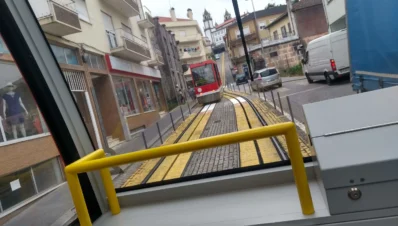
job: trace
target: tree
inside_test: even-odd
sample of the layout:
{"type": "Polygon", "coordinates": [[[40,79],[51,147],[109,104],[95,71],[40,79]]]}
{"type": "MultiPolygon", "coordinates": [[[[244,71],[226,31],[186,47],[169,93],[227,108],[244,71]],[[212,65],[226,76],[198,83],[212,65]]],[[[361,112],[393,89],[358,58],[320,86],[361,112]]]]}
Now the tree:
{"type": "Polygon", "coordinates": [[[265,7],[266,9],[269,8],[275,7],[275,3],[267,3],[269,4],[265,7]]]}

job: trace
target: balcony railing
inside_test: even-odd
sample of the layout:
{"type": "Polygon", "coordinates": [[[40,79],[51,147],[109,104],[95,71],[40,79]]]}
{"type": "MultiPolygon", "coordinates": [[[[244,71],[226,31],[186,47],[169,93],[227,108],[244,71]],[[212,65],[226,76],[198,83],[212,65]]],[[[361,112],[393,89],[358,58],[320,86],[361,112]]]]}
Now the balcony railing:
{"type": "Polygon", "coordinates": [[[81,27],[80,22],[74,1],[70,0],[30,0],[32,8],[34,12],[36,17],[37,17],[42,28],[46,33],[52,34],[58,36],[63,36],[73,34],[81,31],[81,27]]]}
{"type": "Polygon", "coordinates": [[[150,28],[154,27],[155,23],[151,15],[151,11],[145,6],[143,8],[143,19],[142,16],[138,22],[137,22],[140,27],[145,28],[150,28]]]}
{"type": "Polygon", "coordinates": [[[120,12],[125,16],[127,17],[131,17],[136,16],[140,14],[139,5],[137,2],[137,0],[103,0],[103,2],[104,2],[120,12]]]}
{"type": "Polygon", "coordinates": [[[181,35],[176,37],[180,43],[189,42],[200,41],[202,40],[202,36],[199,34],[195,34],[197,35],[189,35],[181,36],[181,35]]]}
{"type": "MultiPolygon", "coordinates": [[[[258,36],[254,33],[248,33],[244,35],[245,37],[245,41],[247,42],[255,39],[258,36]]],[[[237,38],[238,39],[233,40],[230,42],[232,46],[234,46],[238,44],[242,44],[242,39],[240,38],[240,34],[237,38]]]]}
{"type": "MultiPolygon", "coordinates": [[[[295,40],[299,39],[298,38],[298,36],[296,34],[292,33],[288,33],[284,34],[272,35],[266,38],[262,39],[263,48],[264,47],[265,47],[283,43],[295,40]]],[[[253,50],[261,48],[261,44],[254,44],[256,45],[252,45],[248,46],[249,51],[253,51],[253,50]]]]}
{"type": "Polygon", "coordinates": [[[151,59],[150,52],[146,40],[139,38],[128,32],[122,29],[117,29],[114,31],[106,31],[108,39],[109,45],[113,54],[118,56],[119,55],[122,57],[140,61],[147,60],[151,59]]]}

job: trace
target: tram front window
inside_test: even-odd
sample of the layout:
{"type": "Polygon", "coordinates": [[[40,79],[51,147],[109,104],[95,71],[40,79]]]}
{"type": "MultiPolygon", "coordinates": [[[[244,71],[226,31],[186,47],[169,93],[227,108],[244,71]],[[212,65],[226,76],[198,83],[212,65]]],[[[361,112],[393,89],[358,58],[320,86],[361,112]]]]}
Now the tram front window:
{"type": "Polygon", "coordinates": [[[215,82],[215,79],[213,71],[212,64],[207,64],[204,66],[196,67],[192,69],[191,69],[194,82],[196,87],[201,86],[215,82]]]}

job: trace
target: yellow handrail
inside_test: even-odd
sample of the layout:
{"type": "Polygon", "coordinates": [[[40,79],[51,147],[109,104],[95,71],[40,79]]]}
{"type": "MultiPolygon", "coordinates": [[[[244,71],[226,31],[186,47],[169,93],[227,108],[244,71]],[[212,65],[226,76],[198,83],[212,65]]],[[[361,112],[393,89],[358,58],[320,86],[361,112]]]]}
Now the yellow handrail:
{"type": "Polygon", "coordinates": [[[111,212],[114,215],[120,213],[120,206],[116,194],[109,169],[110,167],[172,155],[225,145],[275,136],[281,135],[285,136],[296,185],[303,214],[309,215],[314,213],[314,209],[313,204],[303,160],[301,153],[295,125],[290,122],[272,125],[246,130],[180,143],[152,148],[144,150],[109,157],[105,157],[105,152],[101,149],[97,150],[69,165],[65,169],[65,174],[76,209],[80,224],[83,226],[92,226],[78,177],[78,173],[88,172],[96,170],[100,170],[101,177],[103,181],[111,212]]]}

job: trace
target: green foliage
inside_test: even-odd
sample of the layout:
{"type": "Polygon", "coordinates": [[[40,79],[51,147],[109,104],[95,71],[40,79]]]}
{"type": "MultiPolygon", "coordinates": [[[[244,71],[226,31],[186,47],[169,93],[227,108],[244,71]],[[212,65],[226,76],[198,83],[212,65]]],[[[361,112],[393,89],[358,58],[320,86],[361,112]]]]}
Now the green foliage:
{"type": "Polygon", "coordinates": [[[302,65],[300,64],[298,64],[294,66],[286,69],[280,70],[281,72],[282,70],[281,76],[286,77],[301,75],[302,75],[303,71],[302,73],[302,65]]]}
{"type": "Polygon", "coordinates": [[[207,55],[207,59],[210,59],[215,61],[216,60],[215,57],[214,53],[212,52],[208,54],[207,55]]]}

